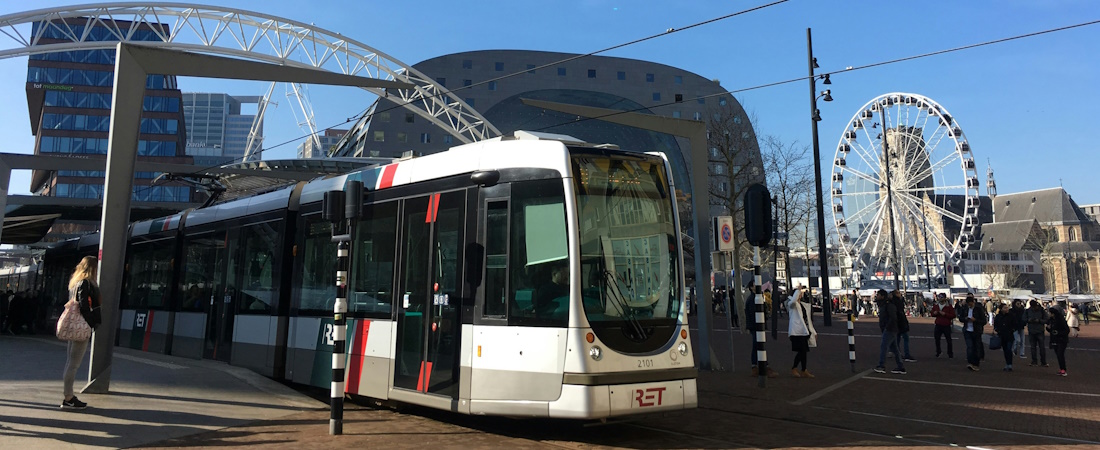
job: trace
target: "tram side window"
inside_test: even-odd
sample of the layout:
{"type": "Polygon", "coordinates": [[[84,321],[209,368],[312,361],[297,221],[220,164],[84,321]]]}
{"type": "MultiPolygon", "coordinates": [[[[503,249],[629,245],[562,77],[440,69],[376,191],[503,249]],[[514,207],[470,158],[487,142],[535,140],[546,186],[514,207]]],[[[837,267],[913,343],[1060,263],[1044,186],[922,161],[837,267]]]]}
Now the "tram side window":
{"type": "Polygon", "coordinates": [[[181,311],[203,311],[206,304],[210,302],[213,294],[215,275],[216,261],[219,249],[225,248],[225,234],[222,232],[188,237],[184,245],[183,261],[184,269],[182,280],[180,284],[181,311]]]}
{"type": "Polygon", "coordinates": [[[486,259],[485,264],[486,270],[484,286],[484,317],[506,317],[507,285],[507,264],[508,224],[508,203],[504,201],[488,202],[486,214],[486,259]]]}
{"type": "Polygon", "coordinates": [[[568,258],[564,201],[564,192],[561,180],[540,180],[512,184],[513,209],[511,214],[509,263],[510,273],[510,290],[513,296],[509,318],[513,323],[554,326],[566,326],[569,302],[568,258]]]}
{"type": "Polygon", "coordinates": [[[277,270],[276,257],[279,253],[279,239],[281,235],[282,222],[274,221],[243,227],[240,236],[243,251],[242,260],[240,291],[241,296],[238,305],[240,313],[264,314],[276,311],[278,296],[278,286],[275,275],[277,270]]]}
{"type": "Polygon", "coordinates": [[[336,292],[336,287],[334,281],[334,269],[336,261],[336,246],[331,241],[331,224],[323,220],[321,214],[314,214],[306,218],[305,225],[306,234],[303,244],[303,258],[300,267],[300,278],[301,282],[299,311],[312,311],[320,313],[332,313],[336,292]]]}
{"type": "Polygon", "coordinates": [[[393,291],[393,283],[397,236],[397,201],[368,205],[363,210],[364,219],[360,220],[353,248],[353,261],[351,285],[349,296],[349,312],[375,317],[390,317],[392,313],[393,291]]]}
{"type": "Polygon", "coordinates": [[[160,309],[165,307],[172,268],[172,246],[168,240],[155,241],[138,243],[131,246],[128,268],[129,281],[126,288],[126,299],[124,308],[133,309],[160,309]]]}

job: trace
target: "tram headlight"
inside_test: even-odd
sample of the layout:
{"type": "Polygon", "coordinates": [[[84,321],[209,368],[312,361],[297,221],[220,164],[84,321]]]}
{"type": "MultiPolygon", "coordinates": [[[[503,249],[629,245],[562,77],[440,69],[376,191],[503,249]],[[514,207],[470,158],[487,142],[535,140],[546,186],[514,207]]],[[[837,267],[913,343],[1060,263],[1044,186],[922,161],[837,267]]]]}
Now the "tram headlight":
{"type": "Polygon", "coordinates": [[[681,355],[682,355],[686,356],[688,351],[688,347],[686,343],[682,342],[678,345],[677,349],[681,355]]]}
{"type": "Polygon", "coordinates": [[[597,346],[594,346],[590,349],[589,354],[594,360],[599,361],[602,357],[602,351],[601,347],[597,346]]]}

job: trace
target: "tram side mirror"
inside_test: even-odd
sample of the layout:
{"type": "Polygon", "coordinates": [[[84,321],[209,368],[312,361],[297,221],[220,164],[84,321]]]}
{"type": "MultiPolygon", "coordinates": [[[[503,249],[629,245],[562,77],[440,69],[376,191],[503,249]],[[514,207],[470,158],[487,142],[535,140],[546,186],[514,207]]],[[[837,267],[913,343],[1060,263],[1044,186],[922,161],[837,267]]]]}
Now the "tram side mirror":
{"type": "Polygon", "coordinates": [[[351,180],[345,186],[345,217],[351,219],[358,219],[361,215],[363,200],[363,184],[361,181],[351,180]]]}
{"type": "Polygon", "coordinates": [[[474,184],[481,186],[493,186],[500,180],[500,172],[496,170],[488,170],[486,171],[478,171],[471,174],[470,179],[474,184]]]}
{"type": "Polygon", "coordinates": [[[771,240],[772,229],[771,195],[764,185],[757,183],[749,187],[744,195],[745,215],[745,230],[747,241],[754,246],[767,246],[771,240]]]}
{"type": "Polygon", "coordinates": [[[345,207],[345,191],[332,190],[324,193],[322,208],[322,216],[323,220],[334,223],[344,219],[345,207]]]}

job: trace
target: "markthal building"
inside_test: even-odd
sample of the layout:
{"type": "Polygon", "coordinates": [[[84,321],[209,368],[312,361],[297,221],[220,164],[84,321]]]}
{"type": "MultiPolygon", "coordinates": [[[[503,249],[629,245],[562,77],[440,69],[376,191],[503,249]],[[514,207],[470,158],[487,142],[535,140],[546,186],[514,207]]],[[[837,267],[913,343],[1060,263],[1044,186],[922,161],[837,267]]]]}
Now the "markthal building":
{"type": "MultiPolygon", "coordinates": [[[[518,130],[534,131],[567,135],[592,143],[614,143],[624,150],[659,151],[669,156],[680,193],[690,195],[688,172],[691,162],[690,146],[687,139],[598,120],[578,120],[577,116],[525,105],[521,98],[658,115],[705,122],[719,111],[731,111],[752,130],[742,107],[716,82],[682,69],[655,63],[631,59],[548,52],[512,50],[486,50],[443,55],[412,66],[456,94],[505,134],[518,130]],[[487,82],[517,72],[522,74],[487,82]]],[[[398,157],[409,154],[420,155],[442,151],[461,143],[446,132],[386,99],[381,99],[374,112],[356,124],[334,150],[334,156],[398,157]]],[[[759,163],[759,150],[752,135],[752,160],[759,163]]],[[[711,167],[715,185],[728,178],[711,167]]]]}

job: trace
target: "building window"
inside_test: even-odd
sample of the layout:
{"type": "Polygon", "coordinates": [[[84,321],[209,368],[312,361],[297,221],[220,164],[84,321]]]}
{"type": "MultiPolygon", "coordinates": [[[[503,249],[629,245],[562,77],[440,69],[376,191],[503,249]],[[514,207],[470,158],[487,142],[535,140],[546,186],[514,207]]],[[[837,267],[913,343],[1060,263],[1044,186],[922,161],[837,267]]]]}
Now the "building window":
{"type": "Polygon", "coordinates": [[[654,92],[652,95],[652,100],[655,101],[660,101],[661,99],[661,94],[658,92],[654,92]]]}
{"type": "Polygon", "coordinates": [[[475,106],[475,102],[473,98],[465,98],[464,100],[470,107],[474,107],[475,106]]]}
{"type": "Polygon", "coordinates": [[[420,138],[420,142],[424,144],[432,143],[431,142],[431,138],[430,133],[421,133],[420,138]]]}
{"type": "Polygon", "coordinates": [[[618,71],[617,74],[617,80],[626,80],[626,72],[624,71],[618,71]]]}
{"type": "Polygon", "coordinates": [[[700,104],[705,104],[705,98],[704,96],[700,96],[698,97],[697,98],[697,103],[700,104]]]}
{"type": "Polygon", "coordinates": [[[700,112],[696,112],[694,113],[693,114],[693,120],[700,121],[701,121],[701,114],[700,112]]]}
{"type": "Polygon", "coordinates": [[[722,106],[726,106],[727,102],[725,97],[724,96],[720,96],[719,99],[719,105],[722,106]]]}
{"type": "Polygon", "coordinates": [[[589,69],[588,72],[588,78],[596,78],[596,70],[594,69],[589,69]]]}
{"type": "Polygon", "coordinates": [[[646,80],[646,82],[654,82],[655,80],[655,75],[651,73],[647,73],[645,78],[646,80]]]}
{"type": "Polygon", "coordinates": [[[390,120],[390,113],[388,112],[381,112],[376,114],[378,119],[383,122],[389,122],[390,120]]]}
{"type": "Polygon", "coordinates": [[[526,66],[528,75],[529,74],[535,74],[535,70],[534,70],[536,66],[535,64],[527,64],[526,66]]]}
{"type": "Polygon", "coordinates": [[[472,80],[470,79],[464,79],[463,82],[463,86],[466,87],[471,86],[472,84],[472,80]]]}
{"type": "Polygon", "coordinates": [[[712,158],[716,158],[718,155],[718,149],[714,147],[712,147],[708,150],[710,150],[710,155],[712,158]]]}
{"type": "Polygon", "coordinates": [[[465,69],[472,69],[472,60],[466,59],[465,58],[462,62],[462,68],[465,69]]]}
{"type": "Polygon", "coordinates": [[[495,81],[488,81],[487,86],[488,90],[492,91],[496,91],[497,89],[497,82],[495,81]]]}
{"type": "Polygon", "coordinates": [[[443,142],[446,144],[452,144],[453,142],[453,136],[452,136],[448,134],[443,136],[443,142]]]}
{"type": "Polygon", "coordinates": [[[415,115],[412,113],[406,113],[405,116],[405,122],[408,123],[414,123],[415,119],[415,115]]]}
{"type": "Polygon", "coordinates": [[[446,78],[442,77],[437,77],[435,80],[439,86],[446,87],[446,78]]]}
{"type": "Polygon", "coordinates": [[[407,143],[407,133],[403,132],[397,132],[397,138],[398,142],[405,143],[407,143]]]}
{"type": "Polygon", "coordinates": [[[673,111],[672,116],[674,118],[681,118],[681,114],[680,111],[673,111]]]}
{"type": "Polygon", "coordinates": [[[557,68],[557,75],[560,76],[566,76],[566,68],[557,68]]]}
{"type": "Polygon", "coordinates": [[[735,115],[733,119],[733,122],[738,125],[742,123],[742,120],[740,116],[739,115],[735,115]]]}
{"type": "Polygon", "coordinates": [[[674,84],[678,85],[682,85],[683,83],[683,77],[679,75],[675,75],[677,76],[674,76],[674,84]]]}
{"type": "Polygon", "coordinates": [[[494,67],[495,71],[502,71],[504,70],[504,66],[503,62],[495,62],[494,67]]]}
{"type": "Polygon", "coordinates": [[[374,141],[379,142],[384,142],[385,140],[384,131],[374,131],[373,138],[374,141]]]}
{"type": "Polygon", "coordinates": [[[724,173],[724,168],[721,164],[716,164],[714,167],[714,173],[717,175],[723,175],[724,173]]]}
{"type": "Polygon", "coordinates": [[[1068,228],[1068,241],[1074,241],[1076,240],[1076,236],[1075,229],[1073,228],[1068,228]]]}

